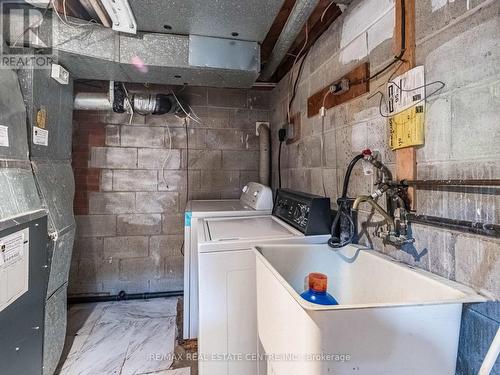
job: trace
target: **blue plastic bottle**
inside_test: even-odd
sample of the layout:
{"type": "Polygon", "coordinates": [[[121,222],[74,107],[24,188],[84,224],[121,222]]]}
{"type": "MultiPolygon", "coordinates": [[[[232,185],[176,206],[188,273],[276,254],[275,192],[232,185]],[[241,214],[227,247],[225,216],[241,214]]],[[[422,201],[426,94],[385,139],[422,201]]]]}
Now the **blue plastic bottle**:
{"type": "Polygon", "coordinates": [[[319,273],[309,273],[308,279],[309,289],[301,294],[301,297],[308,301],[316,304],[325,305],[338,305],[336,299],[327,292],[327,276],[323,274],[319,273]]]}

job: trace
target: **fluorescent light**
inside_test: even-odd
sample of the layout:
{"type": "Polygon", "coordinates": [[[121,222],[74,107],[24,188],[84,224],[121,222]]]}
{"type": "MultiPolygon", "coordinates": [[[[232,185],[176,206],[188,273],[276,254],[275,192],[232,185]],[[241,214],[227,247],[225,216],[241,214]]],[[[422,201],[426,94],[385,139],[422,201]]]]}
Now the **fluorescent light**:
{"type": "Polygon", "coordinates": [[[128,1],[129,0],[101,0],[101,2],[109,16],[112,22],[112,29],[118,31],[126,33],[137,34],[137,24],[128,1]]]}

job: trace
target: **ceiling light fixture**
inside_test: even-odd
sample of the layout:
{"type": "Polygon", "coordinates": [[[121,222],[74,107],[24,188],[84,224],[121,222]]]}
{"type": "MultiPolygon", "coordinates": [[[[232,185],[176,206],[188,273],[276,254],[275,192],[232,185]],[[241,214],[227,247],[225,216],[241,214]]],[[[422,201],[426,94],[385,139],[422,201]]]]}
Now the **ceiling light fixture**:
{"type": "Polygon", "coordinates": [[[135,34],[137,33],[137,24],[134,16],[130,6],[128,0],[101,0],[101,2],[109,16],[112,22],[112,29],[121,32],[135,34]]]}

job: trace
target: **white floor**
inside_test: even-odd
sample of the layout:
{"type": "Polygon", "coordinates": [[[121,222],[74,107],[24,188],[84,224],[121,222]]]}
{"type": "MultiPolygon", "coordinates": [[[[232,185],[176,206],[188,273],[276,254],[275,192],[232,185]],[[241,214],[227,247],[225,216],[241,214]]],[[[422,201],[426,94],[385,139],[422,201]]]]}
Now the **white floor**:
{"type": "Polygon", "coordinates": [[[176,337],[176,324],[177,302],[176,298],[168,299],[154,299],[146,301],[130,301],[75,305],[71,306],[68,315],[68,324],[66,344],[59,370],[56,374],[65,375],[190,375],[190,368],[171,369],[176,337]]]}

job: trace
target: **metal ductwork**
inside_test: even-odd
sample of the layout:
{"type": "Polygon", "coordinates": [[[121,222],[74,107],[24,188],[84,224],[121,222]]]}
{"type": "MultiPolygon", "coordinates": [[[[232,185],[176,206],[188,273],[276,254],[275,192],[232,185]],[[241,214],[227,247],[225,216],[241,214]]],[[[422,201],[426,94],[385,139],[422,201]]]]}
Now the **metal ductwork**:
{"type": "Polygon", "coordinates": [[[265,66],[260,77],[261,80],[269,80],[272,76],[284,58],[304,26],[310,16],[319,3],[319,0],[297,0],[287,21],[275,45],[268,62],[265,66]]]}
{"type": "Polygon", "coordinates": [[[150,93],[128,93],[123,84],[111,81],[109,87],[109,93],[80,92],[75,95],[74,104],[74,110],[112,111],[118,113],[136,113],[144,115],[154,115],[173,114],[184,117],[188,115],[190,106],[183,104],[174,94],[150,93]]]}

